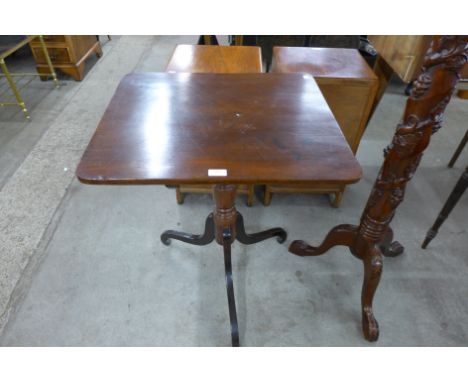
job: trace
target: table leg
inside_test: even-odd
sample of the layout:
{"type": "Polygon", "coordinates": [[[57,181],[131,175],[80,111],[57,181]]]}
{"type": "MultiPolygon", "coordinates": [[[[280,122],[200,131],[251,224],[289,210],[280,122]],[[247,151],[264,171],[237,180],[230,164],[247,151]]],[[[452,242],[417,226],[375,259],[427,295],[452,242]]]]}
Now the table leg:
{"type": "Polygon", "coordinates": [[[184,202],[184,195],[181,191],[180,186],[176,186],[176,199],[178,204],[183,204],[184,202]]]}
{"type": "Polygon", "coordinates": [[[375,341],[378,339],[379,331],[378,323],[374,316],[372,306],[375,293],[379,283],[383,265],[382,260],[382,255],[390,256],[394,257],[403,252],[403,247],[399,248],[395,242],[391,243],[393,236],[393,232],[389,226],[382,242],[376,243],[363,237],[361,231],[361,227],[348,224],[343,224],[335,227],[328,233],[325,239],[319,247],[314,247],[309,245],[305,242],[299,240],[293,241],[289,248],[289,252],[299,256],[317,256],[325,254],[328,250],[335,246],[346,246],[352,254],[363,262],[364,268],[364,278],[362,287],[361,304],[363,334],[368,341],[375,341]]]}
{"type": "Polygon", "coordinates": [[[46,46],[42,35],[39,35],[38,38],[40,42],[43,52],[49,71],[49,73],[52,77],[55,87],[58,89],[59,85],[56,73],[52,63],[46,46]]]}
{"type": "Polygon", "coordinates": [[[331,205],[336,208],[340,207],[341,202],[343,197],[345,187],[343,186],[342,186],[340,191],[334,192],[333,194],[329,194],[330,200],[331,205]]]}
{"type": "Polygon", "coordinates": [[[230,228],[223,229],[223,249],[224,255],[225,275],[228,304],[230,320],[231,332],[231,339],[233,347],[239,347],[239,336],[237,316],[235,301],[234,289],[232,273],[231,250],[231,243],[232,237],[230,228]]]}
{"type": "Polygon", "coordinates": [[[0,60],[0,67],[13,93],[18,104],[22,110],[27,120],[31,120],[25,104],[17,87],[9,71],[3,58],[1,59],[0,60]]]}
{"type": "Polygon", "coordinates": [[[448,165],[448,167],[452,168],[462,151],[468,141],[468,129],[461,141],[455,152],[452,157],[448,165]]]}
{"type": "Polygon", "coordinates": [[[231,334],[232,346],[239,346],[239,334],[233,284],[231,256],[231,246],[235,239],[244,244],[253,244],[267,239],[273,237],[277,237],[277,241],[281,243],[285,241],[287,237],[287,233],[281,228],[275,228],[260,232],[251,234],[246,234],[242,215],[237,211],[235,206],[236,192],[236,185],[215,185],[213,189],[215,204],[214,212],[209,215],[206,220],[204,233],[200,235],[196,235],[172,230],[165,231],[161,236],[161,241],[166,245],[170,245],[170,239],[174,239],[195,245],[205,245],[211,243],[215,238],[217,243],[223,247],[225,268],[226,283],[231,329],[231,334]]]}
{"type": "Polygon", "coordinates": [[[241,35],[237,35],[235,36],[234,37],[235,41],[235,45],[238,46],[242,46],[243,44],[243,36],[241,35]]]}
{"type": "Polygon", "coordinates": [[[161,241],[166,245],[170,245],[170,238],[174,239],[188,243],[194,245],[206,245],[212,242],[215,237],[214,232],[214,225],[213,214],[210,214],[206,219],[205,224],[205,228],[204,233],[200,235],[196,235],[182,232],[178,231],[170,230],[165,231],[161,236],[161,241]]]}
{"type": "Polygon", "coordinates": [[[244,244],[253,244],[267,239],[276,236],[279,243],[283,243],[286,239],[286,232],[281,228],[275,228],[256,233],[251,234],[247,234],[245,231],[244,223],[242,215],[237,211],[236,225],[237,235],[237,240],[244,244]]]}
{"type": "Polygon", "coordinates": [[[432,239],[436,236],[439,229],[468,187],[468,167],[467,167],[455,186],[446,202],[433,225],[429,230],[423,243],[421,248],[425,249],[432,239]]]}

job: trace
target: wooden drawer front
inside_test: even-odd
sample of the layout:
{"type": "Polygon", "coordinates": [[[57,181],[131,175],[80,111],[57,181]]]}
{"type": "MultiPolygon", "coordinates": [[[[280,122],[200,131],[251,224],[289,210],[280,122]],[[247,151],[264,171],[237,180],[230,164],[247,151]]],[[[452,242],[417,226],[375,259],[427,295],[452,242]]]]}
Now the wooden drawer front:
{"type": "MultiPolygon", "coordinates": [[[[48,48],[48,52],[51,59],[52,63],[57,64],[61,64],[70,63],[71,59],[67,48],[48,48]]],[[[46,63],[44,55],[42,48],[34,47],[34,54],[36,58],[36,62],[42,64],[46,63]]]]}

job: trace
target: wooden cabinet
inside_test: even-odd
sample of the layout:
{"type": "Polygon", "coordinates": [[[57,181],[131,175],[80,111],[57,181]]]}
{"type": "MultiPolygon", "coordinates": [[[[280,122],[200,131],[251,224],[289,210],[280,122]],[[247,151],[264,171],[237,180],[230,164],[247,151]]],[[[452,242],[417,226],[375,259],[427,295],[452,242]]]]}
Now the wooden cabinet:
{"type": "MultiPolygon", "coordinates": [[[[362,136],[365,130],[378,85],[377,77],[356,49],[332,48],[274,47],[273,52],[272,72],[284,73],[289,72],[301,72],[311,74],[315,79],[320,89],[354,154],[357,150],[362,136]]],[[[329,193],[335,195],[333,206],[339,206],[345,186],[325,184],[313,188],[288,185],[267,185],[264,198],[264,204],[269,205],[272,193],[306,192],[311,193],[329,193]]]]}
{"type": "Polygon", "coordinates": [[[400,78],[405,82],[409,82],[413,80],[418,76],[422,61],[431,41],[432,36],[418,35],[375,35],[368,38],[379,54],[400,78]]]}
{"type": "MultiPolygon", "coordinates": [[[[59,70],[79,81],[83,80],[86,59],[94,52],[99,58],[102,54],[101,46],[95,35],[82,35],[78,36],[74,35],[48,35],[43,37],[50,57],[54,67],[59,70]]],[[[40,45],[34,41],[30,43],[33,55],[36,62],[37,71],[40,73],[48,73],[47,63],[40,45]]]]}
{"type": "Polygon", "coordinates": [[[313,75],[353,152],[356,153],[367,123],[369,112],[373,102],[377,85],[377,77],[356,49],[328,48],[321,48],[275,47],[273,53],[272,72],[303,72],[313,75]]]}
{"type": "MultiPolygon", "coordinates": [[[[433,36],[423,35],[376,35],[368,37],[378,53],[398,76],[405,82],[413,81],[418,75],[425,55],[433,36]]],[[[461,78],[468,79],[468,64],[465,64],[461,73],[461,78]]]]}
{"type": "MultiPolygon", "coordinates": [[[[373,110],[376,108],[382,97],[392,74],[396,73],[402,81],[409,83],[416,79],[420,72],[421,66],[426,52],[434,36],[422,35],[375,35],[368,36],[370,41],[379,54],[374,66],[374,71],[379,79],[379,86],[375,100],[373,110]]],[[[465,64],[461,73],[461,78],[467,80],[468,78],[468,64],[465,64]]],[[[464,90],[459,90],[458,95],[464,99],[468,95],[464,96],[468,91],[464,90]]]]}

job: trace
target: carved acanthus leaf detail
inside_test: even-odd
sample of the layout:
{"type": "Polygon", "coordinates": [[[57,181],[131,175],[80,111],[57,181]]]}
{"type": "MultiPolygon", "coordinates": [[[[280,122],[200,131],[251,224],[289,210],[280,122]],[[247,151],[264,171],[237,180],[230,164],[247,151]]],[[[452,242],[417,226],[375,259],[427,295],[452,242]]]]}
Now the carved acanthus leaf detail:
{"type": "Polygon", "coordinates": [[[377,240],[375,236],[382,231],[382,224],[388,224],[391,220],[396,209],[403,199],[406,185],[418,167],[423,152],[429,143],[431,134],[440,128],[443,120],[443,114],[455,87],[461,67],[467,61],[468,45],[468,38],[459,36],[440,36],[434,38],[431,47],[426,54],[421,72],[414,84],[412,92],[408,99],[404,116],[402,122],[398,124],[396,131],[391,143],[384,151],[384,162],[376,181],[361,219],[361,224],[365,224],[364,232],[372,232],[372,240],[377,240]]]}
{"type": "Polygon", "coordinates": [[[431,86],[432,80],[431,76],[425,73],[424,73],[420,75],[416,81],[414,81],[413,86],[411,93],[411,98],[416,99],[418,99],[425,95],[428,90],[431,86]]]}

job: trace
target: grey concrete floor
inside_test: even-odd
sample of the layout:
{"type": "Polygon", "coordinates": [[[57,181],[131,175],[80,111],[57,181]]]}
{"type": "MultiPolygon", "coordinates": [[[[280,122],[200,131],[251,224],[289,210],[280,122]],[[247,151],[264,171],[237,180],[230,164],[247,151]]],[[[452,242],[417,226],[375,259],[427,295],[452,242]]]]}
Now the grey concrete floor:
{"type": "MultiPolygon", "coordinates": [[[[46,83],[39,83],[41,97],[31,102],[32,122],[25,124],[20,115],[0,110],[0,227],[1,251],[0,264],[1,346],[230,346],[228,315],[221,248],[214,243],[205,247],[196,247],[177,242],[166,248],[159,240],[160,233],[169,228],[197,232],[213,205],[208,195],[188,195],[184,205],[176,205],[174,190],[155,186],[92,186],[80,184],[72,173],[121,77],[130,71],[162,71],[176,43],[195,43],[194,36],[123,36],[104,45],[104,57],[92,63],[84,82],[64,81],[64,86],[56,91],[46,83]]],[[[396,259],[385,259],[383,276],[375,299],[374,309],[381,328],[380,341],[371,345],[362,338],[360,326],[360,292],[363,266],[343,248],[338,247],[319,258],[297,258],[286,252],[291,239],[303,239],[317,245],[331,227],[341,223],[357,223],[382,161],[382,150],[389,142],[404,107],[403,85],[395,81],[387,91],[364,136],[358,154],[364,175],[360,182],[348,188],[340,209],[331,208],[324,195],[275,195],[269,207],[263,207],[258,198],[252,208],[245,207],[245,200],[239,196],[238,208],[244,216],[247,230],[252,232],[280,225],[288,231],[289,239],[282,245],[272,239],[249,247],[236,243],[233,248],[234,278],[242,345],[248,346],[466,346],[468,338],[468,309],[467,196],[462,199],[427,250],[419,248],[422,240],[468,161],[468,148],[461,156],[454,169],[447,169],[446,164],[467,127],[468,102],[454,98],[447,109],[445,127],[436,135],[406,193],[406,197],[393,222],[396,237],[406,248],[405,254],[396,259]]]]}

